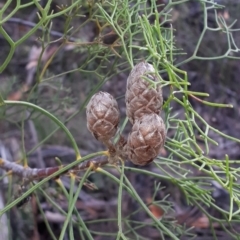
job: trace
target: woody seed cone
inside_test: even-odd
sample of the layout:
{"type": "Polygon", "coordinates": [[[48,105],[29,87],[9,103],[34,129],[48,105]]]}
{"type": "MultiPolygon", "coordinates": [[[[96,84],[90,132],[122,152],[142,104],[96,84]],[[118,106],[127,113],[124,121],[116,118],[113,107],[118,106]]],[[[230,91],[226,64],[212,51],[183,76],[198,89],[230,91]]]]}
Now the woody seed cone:
{"type": "Polygon", "coordinates": [[[101,92],[101,91],[92,96],[92,97],[90,101],[87,106],[86,112],[87,120],[87,126],[90,132],[94,135],[97,140],[102,141],[106,141],[113,137],[116,133],[119,121],[120,116],[117,102],[116,101],[113,97],[113,96],[106,92],[101,92]]]}
{"type": "Polygon", "coordinates": [[[135,121],[134,126],[133,124],[132,130],[128,137],[127,147],[128,157],[134,164],[143,166],[153,161],[158,155],[165,142],[166,132],[164,123],[161,117],[156,114],[152,113],[151,114],[145,115],[135,121]]]}
{"type": "Polygon", "coordinates": [[[161,86],[158,83],[156,87],[150,86],[150,82],[142,77],[148,78],[154,82],[158,82],[159,80],[156,74],[154,74],[155,71],[152,65],[145,62],[141,62],[135,66],[132,70],[127,80],[127,88],[125,97],[126,105],[126,114],[129,119],[129,121],[133,124],[135,120],[141,118],[143,115],[153,113],[160,114],[163,102],[161,86]]]}

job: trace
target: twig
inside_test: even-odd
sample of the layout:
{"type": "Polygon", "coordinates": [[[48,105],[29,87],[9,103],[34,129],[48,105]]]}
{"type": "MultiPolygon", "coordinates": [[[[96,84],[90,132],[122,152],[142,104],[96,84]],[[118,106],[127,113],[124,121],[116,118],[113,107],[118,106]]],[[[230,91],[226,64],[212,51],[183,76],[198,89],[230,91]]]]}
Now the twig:
{"type": "MultiPolygon", "coordinates": [[[[4,214],[0,217],[1,235],[0,233],[1,237],[2,240],[6,240],[10,238],[9,228],[8,227],[8,218],[6,214],[4,214]]],[[[12,159],[12,157],[10,153],[6,148],[0,140],[0,156],[5,158],[7,157],[11,159],[12,159]]],[[[4,190],[2,189],[0,189],[0,210],[4,208],[5,207],[4,196],[4,190]]],[[[3,178],[4,183],[8,183],[8,178],[6,177],[3,178]]],[[[5,174],[5,172],[4,171],[0,171],[0,176],[5,174]]]]}
{"type": "MultiPolygon", "coordinates": [[[[30,132],[32,136],[32,140],[34,145],[36,146],[38,143],[38,137],[36,129],[34,124],[32,120],[30,119],[27,120],[28,123],[30,132]]],[[[43,160],[42,153],[40,145],[36,150],[36,156],[37,154],[36,158],[37,156],[36,160],[38,160],[33,163],[35,163],[37,167],[41,168],[45,168],[46,166],[45,167],[45,162],[43,160]]],[[[26,109],[26,112],[28,116],[28,118],[30,114],[26,109]]]]}
{"type": "MultiPolygon", "coordinates": [[[[64,165],[54,167],[42,168],[33,168],[27,167],[27,168],[14,162],[11,162],[7,160],[0,158],[0,168],[4,169],[6,171],[11,171],[11,174],[14,174],[21,177],[25,179],[33,180],[34,179],[41,179],[47,177],[61,169],[64,165]]],[[[108,159],[105,157],[99,157],[80,163],[79,165],[68,171],[79,171],[84,170],[89,168],[91,164],[93,164],[95,168],[105,165],[108,163],[108,159]]],[[[65,173],[67,172],[63,173],[61,174],[67,174],[65,173]]]]}
{"type": "MultiPolygon", "coordinates": [[[[17,18],[11,17],[13,18],[9,18],[7,22],[9,23],[13,23],[20,24],[30,27],[35,27],[36,25],[37,24],[26,20],[19,19],[21,18],[17,18]]],[[[64,34],[60,32],[52,30],[48,32],[53,36],[63,38],[64,36],[64,34]]],[[[74,42],[78,41],[78,39],[73,37],[69,37],[70,42],[71,41],[75,41],[74,42]]],[[[45,30],[41,27],[39,27],[38,30],[42,31],[45,30]]]]}

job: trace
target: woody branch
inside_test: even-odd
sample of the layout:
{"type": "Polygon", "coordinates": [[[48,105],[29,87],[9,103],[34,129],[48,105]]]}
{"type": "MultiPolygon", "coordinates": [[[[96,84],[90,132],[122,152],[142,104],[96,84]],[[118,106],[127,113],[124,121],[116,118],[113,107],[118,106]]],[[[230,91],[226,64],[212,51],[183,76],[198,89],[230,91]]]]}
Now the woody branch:
{"type": "MultiPolygon", "coordinates": [[[[55,166],[57,167],[39,168],[35,168],[25,167],[16,163],[8,161],[8,160],[0,158],[0,168],[5,170],[6,171],[10,171],[11,173],[23,178],[28,179],[41,179],[47,177],[61,169],[67,165],[55,166]]],[[[90,164],[93,164],[96,168],[107,164],[108,162],[108,158],[106,157],[97,157],[90,160],[87,160],[74,167],[66,172],[65,172],[61,174],[65,174],[70,171],[79,171],[87,169],[90,167],[90,164]]]]}

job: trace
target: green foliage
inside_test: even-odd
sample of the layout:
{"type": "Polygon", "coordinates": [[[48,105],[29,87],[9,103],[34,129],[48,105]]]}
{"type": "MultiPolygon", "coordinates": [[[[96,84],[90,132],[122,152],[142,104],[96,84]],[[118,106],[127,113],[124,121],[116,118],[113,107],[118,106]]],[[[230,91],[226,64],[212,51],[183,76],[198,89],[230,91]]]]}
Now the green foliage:
{"type": "MultiPolygon", "coordinates": [[[[208,93],[193,91],[189,90],[188,73],[182,69],[185,63],[195,60],[215,60],[225,58],[237,59],[238,48],[233,37],[233,33],[238,30],[233,29],[234,21],[229,27],[222,16],[218,17],[217,10],[223,7],[212,0],[200,0],[203,13],[203,28],[192,55],[185,58],[184,49],[179,49],[174,37],[175,31],[174,27],[171,23],[173,7],[184,5],[186,1],[169,1],[165,6],[157,6],[155,1],[146,2],[142,0],[84,1],[80,0],[68,1],[67,5],[59,5],[56,12],[52,10],[51,0],[44,6],[37,0],[24,3],[17,1],[15,6],[8,0],[0,11],[0,33],[10,46],[10,50],[0,67],[0,72],[4,73],[11,62],[17,48],[41,30],[41,35],[38,39],[41,48],[36,69],[36,79],[32,87],[28,91],[27,98],[23,101],[4,100],[0,95],[1,116],[1,120],[9,121],[12,113],[8,111],[14,105],[16,113],[21,105],[21,113],[29,111],[33,120],[35,113],[43,115],[56,124],[56,128],[52,131],[35,146],[27,152],[23,149],[23,155],[27,158],[38,146],[43,144],[53,136],[58,130],[64,133],[75,152],[76,158],[69,164],[52,175],[38,182],[34,182],[30,188],[20,197],[6,205],[0,212],[1,216],[30,194],[36,191],[36,196],[42,194],[56,211],[60,212],[65,218],[59,237],[55,236],[37,197],[38,204],[45,223],[52,239],[64,239],[65,235],[74,240],[75,229],[82,239],[94,239],[95,235],[109,236],[113,239],[146,239],[138,233],[139,229],[146,227],[154,227],[162,238],[180,239],[182,235],[192,236],[187,229],[175,223],[173,219],[163,217],[160,221],[155,217],[127,177],[127,173],[131,172],[154,178],[156,182],[166,181],[178,188],[185,197],[188,205],[198,206],[208,217],[210,224],[215,221],[237,240],[237,236],[224,226],[232,222],[239,223],[239,210],[240,200],[238,179],[240,170],[234,166],[240,161],[229,159],[227,154],[221,159],[212,159],[209,155],[209,147],[219,144],[209,133],[213,132],[224,138],[240,143],[240,139],[228,135],[211,126],[191,105],[190,100],[194,100],[211,107],[232,107],[232,105],[210,102],[200,99],[208,97],[208,93]],[[118,185],[117,219],[101,219],[93,221],[84,221],[75,205],[84,182],[90,174],[91,167],[84,173],[79,184],[75,175],[70,175],[70,187],[68,191],[60,179],[56,180],[55,187],[60,187],[63,194],[68,201],[68,212],[62,210],[44,187],[49,180],[72,168],[81,162],[100,155],[105,155],[104,151],[90,154],[81,158],[78,147],[82,143],[78,143],[67,127],[68,123],[84,110],[87,103],[93,94],[101,89],[101,87],[120,73],[128,73],[131,68],[142,59],[152,63],[158,71],[163,91],[169,91],[169,95],[165,100],[163,108],[168,135],[165,147],[168,152],[168,156],[160,157],[154,161],[157,173],[141,168],[127,167],[123,164],[119,166],[108,166],[118,171],[116,176],[110,171],[108,167],[96,169],[96,174],[103,175],[118,185]],[[37,10],[38,21],[29,31],[17,40],[13,40],[4,27],[16,13],[23,11],[34,6],[37,10]],[[72,82],[81,80],[74,78],[75,74],[81,74],[83,84],[89,94],[81,99],[81,103],[75,104],[73,113],[66,117],[60,110],[65,103],[66,108],[75,102],[70,100],[71,96],[62,82],[57,83],[58,79],[66,77],[73,78],[72,82]],[[220,32],[227,38],[227,51],[222,55],[201,56],[197,54],[207,31],[220,32]],[[75,62],[70,70],[55,73],[52,66],[59,63],[58,58],[68,46],[73,47],[73,55],[81,56],[81,61],[75,62]],[[216,205],[212,196],[212,190],[211,181],[216,181],[229,193],[230,199],[229,211],[222,209],[216,205]],[[122,204],[124,200],[124,194],[128,194],[134,201],[138,202],[139,208],[136,212],[130,212],[128,216],[122,216],[122,204]],[[118,232],[96,232],[90,227],[102,221],[114,222],[118,228],[118,232]],[[56,94],[45,103],[38,90],[44,86],[55,88],[57,93],[64,88],[65,97],[56,94]],[[62,28],[63,34],[58,40],[52,40],[52,25],[60,16],[64,21],[62,28]],[[91,41],[85,40],[83,36],[76,35],[83,30],[85,26],[92,26],[93,23],[96,27],[97,36],[91,41]],[[150,218],[150,222],[133,221],[132,216],[143,210],[150,218]],[[223,215],[222,219],[217,219],[207,212],[204,207],[210,207],[217,210],[223,215]],[[57,43],[57,47],[53,53],[46,61],[42,59],[47,49],[57,43]],[[218,28],[208,27],[208,16],[211,11],[218,28]],[[173,108],[177,105],[185,112],[182,116],[178,116],[173,108]],[[192,169],[197,169],[204,173],[196,178],[192,173],[192,169]],[[56,109],[45,109],[53,103],[56,109]],[[203,147],[199,147],[199,139],[203,142],[203,147]],[[113,40],[108,39],[109,33],[113,40]],[[179,56],[184,59],[179,62],[179,56]],[[76,185],[78,190],[73,190],[76,185]]],[[[156,203],[167,212],[173,209],[167,197],[156,203]]],[[[24,136],[24,124],[25,118],[10,120],[18,126],[24,136]]],[[[124,131],[126,120],[120,128],[124,131]]],[[[158,185],[155,190],[157,192],[161,190],[158,185]]],[[[213,237],[215,231],[212,227],[213,237]]],[[[83,123],[82,128],[87,128],[83,123]]]]}

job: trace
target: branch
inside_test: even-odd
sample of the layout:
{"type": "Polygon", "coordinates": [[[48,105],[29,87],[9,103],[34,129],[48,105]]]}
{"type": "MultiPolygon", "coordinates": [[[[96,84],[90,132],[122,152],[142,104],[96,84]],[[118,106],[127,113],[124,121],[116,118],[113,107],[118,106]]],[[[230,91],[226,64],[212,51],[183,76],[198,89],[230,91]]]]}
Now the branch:
{"type": "MultiPolygon", "coordinates": [[[[14,174],[23,178],[28,179],[41,179],[47,177],[56,172],[62,168],[66,166],[67,165],[55,166],[57,167],[39,168],[35,168],[25,167],[14,162],[12,162],[0,158],[0,168],[4,169],[6,171],[10,171],[11,174],[14,174]]],[[[106,157],[97,157],[95,158],[81,163],[77,166],[76,166],[72,169],[68,170],[68,172],[73,171],[75,172],[87,169],[89,168],[91,164],[93,164],[95,169],[102,166],[108,164],[108,158],[106,157]]],[[[66,172],[65,172],[61,174],[66,174],[66,172]]]]}

